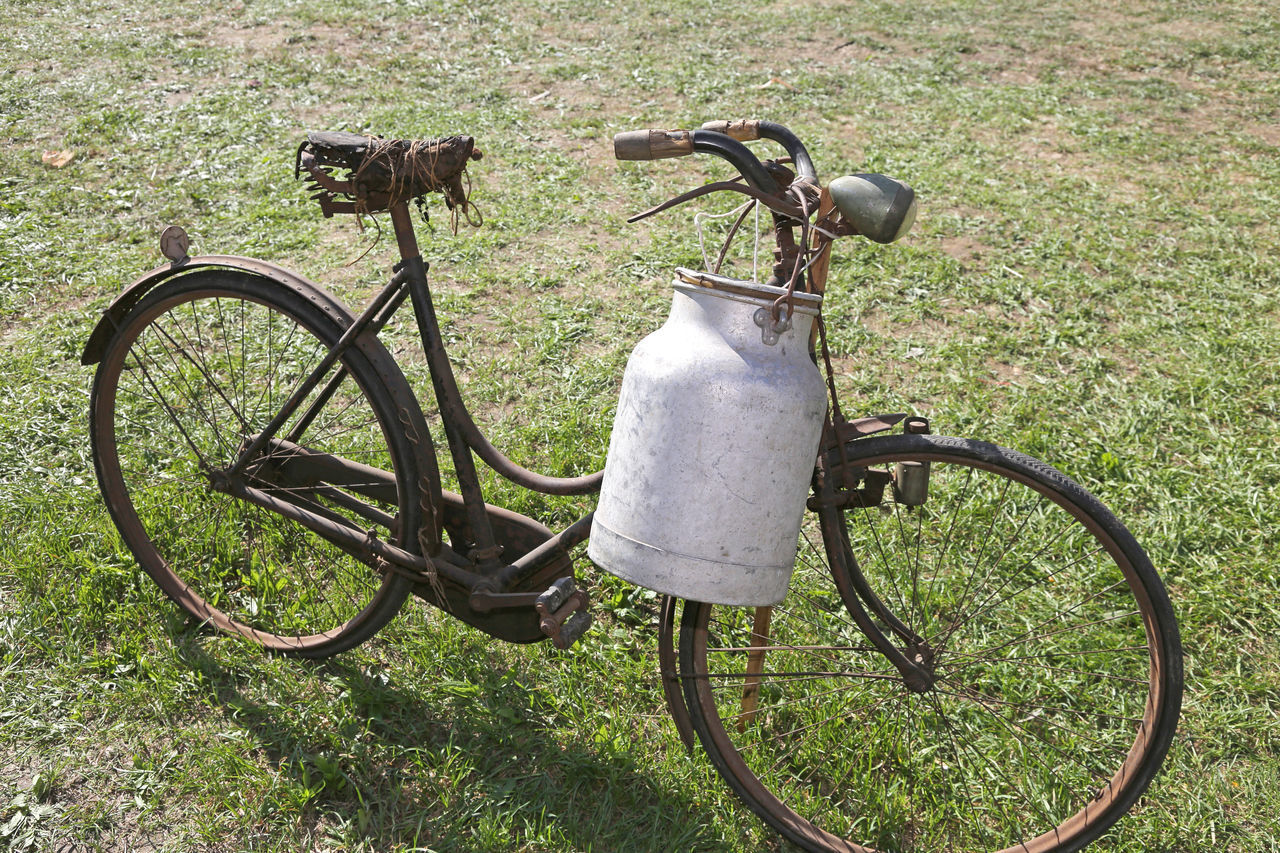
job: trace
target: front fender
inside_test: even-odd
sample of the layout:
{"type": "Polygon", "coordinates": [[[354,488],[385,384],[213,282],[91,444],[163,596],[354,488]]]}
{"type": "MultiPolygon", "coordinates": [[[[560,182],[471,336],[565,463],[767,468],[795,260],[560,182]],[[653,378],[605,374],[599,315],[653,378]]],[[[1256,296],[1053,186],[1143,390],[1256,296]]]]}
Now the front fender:
{"type": "Polygon", "coordinates": [[[341,317],[343,312],[337,301],[318,285],[297,274],[277,265],[261,260],[235,256],[212,255],[191,258],[180,264],[165,264],[146,273],[134,281],[111,302],[90,334],[81,358],[82,365],[97,364],[102,358],[108,343],[129,311],[152,289],[163,281],[203,268],[220,268],[237,270],[265,277],[295,289],[304,288],[327,300],[328,304],[321,304],[322,309],[341,317]]]}

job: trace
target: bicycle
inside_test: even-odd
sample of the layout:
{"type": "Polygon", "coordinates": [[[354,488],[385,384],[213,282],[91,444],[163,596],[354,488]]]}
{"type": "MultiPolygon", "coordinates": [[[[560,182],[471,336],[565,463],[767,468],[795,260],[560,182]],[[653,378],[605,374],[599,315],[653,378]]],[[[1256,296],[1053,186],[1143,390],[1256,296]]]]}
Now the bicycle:
{"type": "MultiPolygon", "coordinates": [[[[1182,663],[1177,625],[1162,583],[1138,543],[1102,503],[1045,463],[985,442],[931,435],[925,418],[889,415],[846,420],[836,396],[820,314],[807,347],[813,364],[825,363],[830,403],[816,449],[794,573],[781,605],[744,607],[664,596],[657,632],[666,704],[687,747],[700,743],[733,792],[781,835],[808,850],[1077,850],[1105,833],[1147,789],[1171,743],[1181,701],[1182,663]]],[[[388,211],[400,256],[389,282],[357,316],[312,282],[269,262],[226,256],[188,257],[185,233],[168,228],[160,241],[169,263],[141,276],[109,306],[87,342],[83,363],[98,365],[90,404],[93,453],[102,495],[121,534],[143,569],[194,620],[283,654],[323,658],[364,642],[394,616],[410,592],[498,639],[523,643],[548,639],[564,649],[583,635],[592,621],[570,552],[589,538],[593,512],[558,531],[484,500],[473,457],[518,486],[551,495],[587,495],[600,490],[603,472],[572,478],[543,477],[510,461],[482,435],[462,401],[441,336],[408,204],[440,191],[455,216],[475,220],[465,168],[481,156],[470,137],[391,142],[350,134],[311,134],[299,149],[295,174],[307,177],[325,216],[388,211]],[[436,451],[420,402],[378,334],[407,299],[412,304],[459,493],[443,490],[436,451]]],[[[616,156],[639,161],[707,152],[731,164],[739,177],[697,188],[641,216],[714,192],[743,193],[771,215],[776,261],[768,282],[736,282],[712,271],[676,273],[688,287],[741,287],[767,294],[760,334],[781,333],[803,297],[819,302],[833,240],[856,233],[889,243],[910,228],[915,195],[883,176],[847,176],[822,187],[808,152],[794,133],[770,121],[712,122],[697,131],[633,131],[615,137],[616,156]],[[779,144],[788,156],[762,161],[744,143],[762,139],[779,144]]]]}

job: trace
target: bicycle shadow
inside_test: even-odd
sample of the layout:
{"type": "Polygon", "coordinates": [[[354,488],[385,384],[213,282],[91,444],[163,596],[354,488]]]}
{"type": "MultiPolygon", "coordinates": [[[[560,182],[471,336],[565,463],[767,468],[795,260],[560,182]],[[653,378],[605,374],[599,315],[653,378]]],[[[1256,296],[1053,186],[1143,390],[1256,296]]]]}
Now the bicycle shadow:
{"type": "Polygon", "coordinates": [[[296,791],[295,798],[308,795],[300,809],[316,831],[335,815],[347,818],[343,839],[355,847],[372,843],[374,849],[401,848],[428,851],[461,851],[541,848],[550,840],[577,850],[721,850],[727,846],[719,833],[706,827],[706,808],[646,775],[634,757],[642,742],[565,742],[551,723],[530,713],[526,692],[499,677],[480,683],[453,683],[462,701],[439,706],[394,685],[395,672],[368,672],[341,659],[290,662],[333,691],[343,694],[341,713],[319,719],[296,710],[316,700],[277,692],[262,697],[260,680],[229,670],[205,650],[202,635],[173,636],[177,657],[205,678],[211,698],[229,722],[245,731],[296,791]]]}

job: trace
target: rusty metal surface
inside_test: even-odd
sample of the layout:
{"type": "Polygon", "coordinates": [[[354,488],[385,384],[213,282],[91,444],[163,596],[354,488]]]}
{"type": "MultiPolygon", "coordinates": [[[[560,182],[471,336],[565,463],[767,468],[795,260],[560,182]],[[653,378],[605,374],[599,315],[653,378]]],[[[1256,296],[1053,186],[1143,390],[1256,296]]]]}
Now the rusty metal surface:
{"type": "Polygon", "coordinates": [[[696,748],[697,740],[681,683],[677,655],[675,648],[675,629],[680,600],[670,596],[663,596],[659,613],[658,636],[659,669],[667,707],[683,743],[690,753],[696,748]]]}
{"type": "Polygon", "coordinates": [[[770,636],[770,629],[773,607],[756,607],[753,616],[753,628],[750,636],[751,650],[748,655],[746,674],[742,688],[741,711],[737,721],[737,726],[740,732],[754,721],[758,704],[765,655],[771,643],[770,636]]]}
{"type": "Polygon", "coordinates": [[[577,587],[572,578],[562,578],[540,595],[535,604],[535,609],[540,617],[540,631],[551,639],[557,648],[565,649],[578,639],[590,624],[590,615],[585,611],[590,600],[585,591],[577,587]]]}
{"type": "Polygon", "coordinates": [[[286,500],[237,480],[220,481],[215,476],[213,488],[262,507],[297,522],[371,565],[378,565],[378,558],[423,575],[430,571],[437,571],[453,582],[466,586],[478,582],[478,578],[472,573],[445,563],[434,564],[427,558],[412,553],[343,522],[336,521],[316,507],[308,507],[306,499],[293,494],[286,500]]]}
{"type": "Polygon", "coordinates": [[[824,435],[823,447],[829,449],[856,439],[887,430],[908,418],[908,414],[902,413],[869,416],[848,421],[841,420],[833,429],[829,429],[824,435]]]}
{"type": "Polygon", "coordinates": [[[694,152],[693,136],[689,131],[677,130],[670,131],[652,129],[622,132],[614,136],[614,157],[619,160],[642,161],[686,156],[694,152]]]}
{"type": "Polygon", "coordinates": [[[100,360],[108,342],[129,310],[157,285],[170,278],[204,268],[219,268],[237,270],[265,277],[299,292],[307,291],[307,295],[316,294],[316,304],[330,316],[342,316],[343,310],[336,299],[319,285],[291,271],[270,262],[239,256],[209,255],[190,258],[182,264],[166,264],[155,268],[140,276],[114,298],[91,333],[82,354],[81,363],[85,365],[95,364],[100,360]]]}
{"type": "Polygon", "coordinates": [[[705,122],[701,129],[722,133],[740,142],[754,141],[760,139],[760,120],[720,120],[705,122]]]}
{"type": "Polygon", "coordinates": [[[311,133],[299,148],[295,170],[296,177],[305,169],[309,176],[314,199],[319,202],[326,216],[336,213],[364,213],[386,209],[432,192],[442,192],[449,208],[470,212],[469,187],[464,181],[468,161],[481,160],[483,153],[475,147],[473,137],[460,135],[426,140],[390,140],[350,133],[322,132],[311,133]],[[345,177],[335,177],[334,169],[346,171],[345,177]]]}

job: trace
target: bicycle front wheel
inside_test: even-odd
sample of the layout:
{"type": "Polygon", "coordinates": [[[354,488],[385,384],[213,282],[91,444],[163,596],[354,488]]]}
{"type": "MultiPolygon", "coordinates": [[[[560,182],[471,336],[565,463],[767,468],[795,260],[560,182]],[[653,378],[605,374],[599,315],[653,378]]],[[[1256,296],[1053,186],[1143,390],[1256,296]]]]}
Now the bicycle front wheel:
{"type": "Polygon", "coordinates": [[[386,350],[371,337],[350,348],[261,454],[235,476],[228,470],[353,321],[348,311],[316,289],[289,286],[255,275],[218,269],[186,275],[150,291],[122,322],[99,364],[93,391],[91,433],[101,491],[123,538],[143,568],[192,618],[276,651],[307,657],[328,656],[367,639],[398,611],[411,585],[397,574],[380,572],[368,554],[356,556],[282,515],[228,492],[228,479],[414,551],[419,521],[418,460],[397,414],[416,402],[386,350]],[[361,466],[338,487],[298,470],[302,460],[343,459],[361,466]]]}
{"type": "Polygon", "coordinates": [[[788,598],[776,608],[742,608],[687,602],[681,619],[679,675],[695,729],[718,770],[746,803],[785,836],[809,850],[874,851],[1072,851],[1097,838],[1131,806],[1153,778],[1170,744],[1180,707],[1182,670],[1178,631],[1166,593],[1143,550],[1103,505],[1059,472],[1024,455],[980,442],[932,436],[893,435],[849,443],[843,483],[862,497],[808,523],[788,598]],[[863,605],[879,628],[923,673],[911,686],[850,618],[850,604],[863,605]]]}

